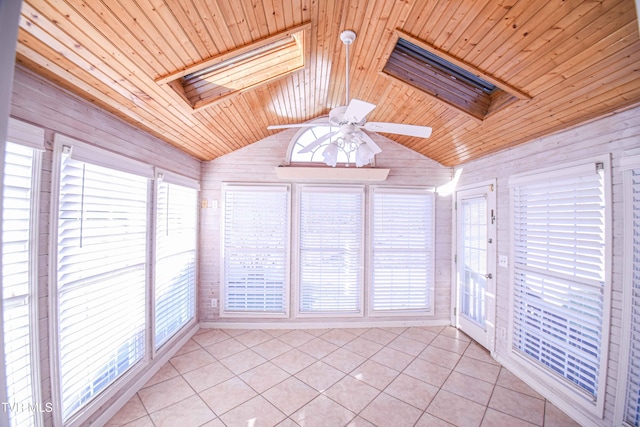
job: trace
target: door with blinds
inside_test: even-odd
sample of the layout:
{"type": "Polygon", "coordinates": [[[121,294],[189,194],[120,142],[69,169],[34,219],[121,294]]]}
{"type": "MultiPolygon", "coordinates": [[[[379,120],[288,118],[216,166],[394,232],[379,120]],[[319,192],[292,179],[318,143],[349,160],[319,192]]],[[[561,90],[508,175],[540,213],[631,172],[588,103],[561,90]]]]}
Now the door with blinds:
{"type": "Polygon", "coordinates": [[[455,320],[458,327],[481,345],[492,351],[494,338],[493,329],[489,327],[493,312],[495,289],[494,271],[495,267],[495,199],[494,194],[495,184],[491,183],[477,187],[461,190],[456,193],[457,241],[456,261],[457,279],[457,306],[455,312],[455,320]]]}

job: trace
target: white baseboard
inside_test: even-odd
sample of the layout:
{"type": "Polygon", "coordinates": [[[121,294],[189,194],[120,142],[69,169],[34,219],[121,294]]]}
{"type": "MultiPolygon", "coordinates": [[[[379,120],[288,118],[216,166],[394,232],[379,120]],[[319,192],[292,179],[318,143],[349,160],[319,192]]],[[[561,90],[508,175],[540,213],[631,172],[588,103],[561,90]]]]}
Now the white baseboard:
{"type": "Polygon", "coordinates": [[[398,327],[437,327],[450,325],[449,319],[432,319],[410,320],[392,320],[371,320],[358,322],[339,320],[333,321],[329,320],[300,322],[272,322],[266,321],[250,322],[224,321],[200,322],[200,328],[205,329],[318,329],[341,328],[351,328],[398,327]]]}

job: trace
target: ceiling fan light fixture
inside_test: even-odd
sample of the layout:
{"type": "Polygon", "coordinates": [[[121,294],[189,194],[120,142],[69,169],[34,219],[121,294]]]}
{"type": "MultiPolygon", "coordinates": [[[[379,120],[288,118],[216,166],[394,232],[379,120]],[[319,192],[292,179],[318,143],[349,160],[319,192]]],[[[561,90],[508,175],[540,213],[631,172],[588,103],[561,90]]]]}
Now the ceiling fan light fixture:
{"type": "Polygon", "coordinates": [[[332,167],[336,167],[337,163],[338,152],[339,148],[337,144],[331,142],[326,148],[323,153],[323,157],[325,164],[332,167]]]}
{"type": "Polygon", "coordinates": [[[356,151],[356,158],[355,156],[356,163],[356,167],[362,167],[370,163],[374,158],[374,154],[367,144],[363,142],[358,147],[356,151]]]}

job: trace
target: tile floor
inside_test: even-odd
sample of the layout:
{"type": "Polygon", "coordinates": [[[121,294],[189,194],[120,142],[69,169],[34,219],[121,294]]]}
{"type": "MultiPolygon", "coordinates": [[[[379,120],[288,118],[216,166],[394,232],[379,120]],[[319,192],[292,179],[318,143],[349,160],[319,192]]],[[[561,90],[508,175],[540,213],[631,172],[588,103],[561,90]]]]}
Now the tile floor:
{"type": "Polygon", "coordinates": [[[340,426],[362,427],[367,426],[546,426],[569,427],[577,424],[490,357],[484,349],[452,327],[298,330],[201,330],[109,421],[108,426],[150,427],[179,427],[340,426]]]}

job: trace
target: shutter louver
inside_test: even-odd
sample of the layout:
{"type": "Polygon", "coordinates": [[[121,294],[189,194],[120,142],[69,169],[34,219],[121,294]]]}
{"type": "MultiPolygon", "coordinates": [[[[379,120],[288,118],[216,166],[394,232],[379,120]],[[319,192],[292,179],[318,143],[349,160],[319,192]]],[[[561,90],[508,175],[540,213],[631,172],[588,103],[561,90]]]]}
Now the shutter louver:
{"type": "Polygon", "coordinates": [[[300,264],[299,269],[300,313],[358,313],[361,309],[363,218],[363,188],[303,187],[300,196],[300,264]]]}
{"type": "Polygon", "coordinates": [[[226,313],[282,314],[286,313],[286,300],[288,281],[289,215],[288,216],[289,195],[288,186],[227,186],[224,192],[224,236],[223,240],[224,286],[224,309],[226,313]]]}
{"type": "Polygon", "coordinates": [[[157,187],[156,235],[155,294],[155,345],[157,350],[195,316],[197,214],[197,190],[174,184],[160,182],[157,187]]]}
{"type": "Polygon", "coordinates": [[[34,395],[32,380],[32,356],[31,342],[34,326],[32,322],[33,308],[32,286],[34,262],[31,252],[32,232],[37,229],[32,223],[32,195],[34,168],[34,149],[8,142],[5,151],[2,235],[3,260],[2,291],[5,362],[11,427],[34,426],[34,413],[24,410],[12,410],[12,404],[36,404],[39,400],[34,395]]]}
{"type": "Polygon", "coordinates": [[[603,317],[603,294],[605,275],[604,253],[605,249],[605,201],[604,174],[592,168],[592,173],[573,176],[557,177],[552,181],[531,182],[513,187],[514,247],[514,349],[575,384],[596,399],[598,393],[603,317]]]}
{"type": "Polygon", "coordinates": [[[627,382],[623,420],[633,426],[640,426],[640,169],[631,170],[632,180],[632,198],[631,211],[633,236],[632,243],[633,260],[631,266],[632,272],[631,276],[632,280],[631,287],[633,290],[631,294],[631,333],[629,351],[627,382]]]}
{"type": "Polygon", "coordinates": [[[372,284],[373,288],[372,307],[373,311],[396,311],[409,310],[430,311],[432,304],[433,278],[433,231],[434,227],[433,214],[434,210],[433,195],[425,191],[415,192],[401,191],[389,189],[375,188],[373,193],[372,244],[372,284]]]}
{"type": "Polygon", "coordinates": [[[57,291],[57,325],[62,414],[65,421],[145,356],[145,333],[148,178],[82,162],[63,155],[61,159],[58,224],[57,291]]]}

